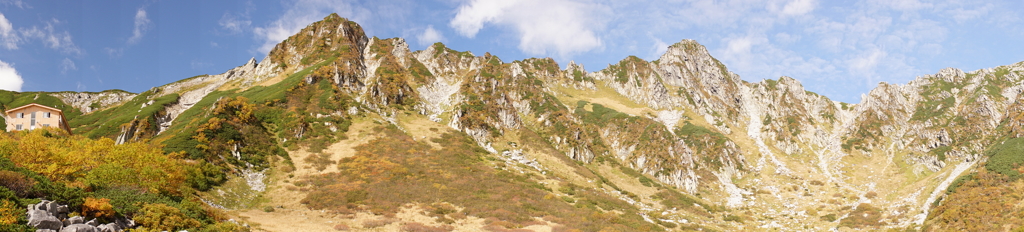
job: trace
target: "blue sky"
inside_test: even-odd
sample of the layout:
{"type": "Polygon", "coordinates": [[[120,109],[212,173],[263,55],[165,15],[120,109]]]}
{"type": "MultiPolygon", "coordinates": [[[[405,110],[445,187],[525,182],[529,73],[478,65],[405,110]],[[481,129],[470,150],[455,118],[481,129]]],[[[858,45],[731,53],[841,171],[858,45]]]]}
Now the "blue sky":
{"type": "Polygon", "coordinates": [[[415,51],[439,41],[454,49],[471,51],[479,56],[488,51],[506,61],[535,57],[554,57],[563,67],[570,59],[585,65],[588,71],[597,71],[630,55],[649,60],[657,59],[667,46],[683,39],[694,39],[708,47],[711,53],[748,82],[788,75],[801,81],[807,89],[843,102],[859,102],[861,96],[881,82],[902,83],[949,66],[969,71],[1024,61],[1024,2],[1014,0],[998,1],[954,0],[927,1],[915,0],[824,1],[820,0],[709,0],[641,1],[585,0],[499,0],[371,1],[332,0],[168,1],[50,1],[0,0],[0,89],[23,91],[98,91],[114,88],[137,92],[195,75],[220,73],[246,62],[251,56],[261,60],[275,43],[333,12],[362,24],[370,37],[404,37],[415,51]]]}

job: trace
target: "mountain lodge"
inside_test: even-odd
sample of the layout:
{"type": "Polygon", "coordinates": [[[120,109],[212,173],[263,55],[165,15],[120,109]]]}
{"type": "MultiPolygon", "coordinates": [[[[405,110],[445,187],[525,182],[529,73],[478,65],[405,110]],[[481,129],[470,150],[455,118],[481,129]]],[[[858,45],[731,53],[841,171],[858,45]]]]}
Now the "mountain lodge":
{"type": "Polygon", "coordinates": [[[50,127],[55,126],[68,132],[71,133],[70,128],[61,110],[56,108],[50,107],[35,103],[31,103],[26,105],[10,109],[5,111],[5,118],[7,126],[7,131],[30,130],[45,127],[50,127]]]}

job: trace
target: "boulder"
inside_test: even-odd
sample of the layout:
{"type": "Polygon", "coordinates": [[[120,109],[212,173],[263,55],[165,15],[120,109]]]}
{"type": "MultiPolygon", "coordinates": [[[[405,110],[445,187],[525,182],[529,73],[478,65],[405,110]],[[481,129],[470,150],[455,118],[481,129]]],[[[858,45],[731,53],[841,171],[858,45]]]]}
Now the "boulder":
{"type": "Polygon", "coordinates": [[[54,216],[61,220],[63,220],[68,218],[69,210],[67,206],[65,205],[61,205],[57,207],[57,214],[55,215],[54,216]]]}
{"type": "Polygon", "coordinates": [[[90,226],[95,227],[99,225],[98,221],[95,219],[91,219],[93,220],[90,220],[84,223],[85,224],[90,226]]]}
{"type": "Polygon", "coordinates": [[[109,224],[104,224],[97,227],[97,230],[100,232],[117,232],[122,231],[122,228],[115,223],[107,223],[109,224]]]}
{"type": "Polygon", "coordinates": [[[84,224],[84,218],[80,216],[74,216],[76,217],[72,217],[65,220],[64,221],[65,226],[68,226],[74,224],[84,224]]]}
{"type": "Polygon", "coordinates": [[[115,222],[118,227],[124,229],[128,228],[132,228],[136,226],[136,224],[133,220],[121,217],[119,217],[115,219],[115,222]]]}
{"type": "Polygon", "coordinates": [[[30,210],[28,213],[28,225],[33,227],[37,229],[44,229],[59,230],[63,227],[63,223],[55,217],[51,215],[46,211],[42,210],[30,210]]]}
{"type": "Polygon", "coordinates": [[[55,202],[50,201],[46,203],[46,209],[48,213],[52,216],[54,216],[58,215],[58,209],[61,205],[55,202]]]}
{"type": "Polygon", "coordinates": [[[98,232],[97,228],[93,226],[84,224],[74,224],[72,225],[64,228],[59,232],[98,232]]]}
{"type": "Polygon", "coordinates": [[[29,209],[32,210],[44,210],[45,212],[47,204],[51,201],[46,200],[42,200],[40,203],[32,205],[29,205],[29,209]]]}

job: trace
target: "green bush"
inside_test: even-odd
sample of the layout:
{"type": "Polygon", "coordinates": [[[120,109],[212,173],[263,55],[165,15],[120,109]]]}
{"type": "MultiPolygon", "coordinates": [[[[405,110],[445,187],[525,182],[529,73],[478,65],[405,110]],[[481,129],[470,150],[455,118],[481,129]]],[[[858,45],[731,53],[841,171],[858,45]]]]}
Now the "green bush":
{"type": "Polygon", "coordinates": [[[77,188],[71,188],[59,183],[56,183],[49,179],[39,174],[18,166],[14,164],[11,160],[7,158],[10,154],[4,154],[0,153],[0,170],[11,171],[15,172],[34,182],[30,190],[26,191],[26,198],[18,198],[16,192],[12,191],[6,187],[0,188],[0,198],[12,200],[16,200],[23,204],[30,202],[37,201],[28,198],[37,198],[42,197],[49,200],[69,205],[69,208],[76,209],[84,202],[84,199],[87,195],[83,189],[77,188]]]}
{"type": "Polygon", "coordinates": [[[831,222],[833,222],[837,220],[837,215],[835,214],[826,214],[828,215],[821,216],[820,219],[824,221],[831,222]]]}
{"type": "Polygon", "coordinates": [[[989,171],[996,172],[1009,177],[1011,181],[1021,178],[1022,174],[1017,170],[1024,161],[1024,138],[1015,138],[1004,141],[1003,143],[991,147],[986,153],[990,158],[985,166],[989,171]]]}
{"type": "Polygon", "coordinates": [[[136,215],[141,209],[141,203],[159,203],[167,205],[176,205],[175,201],[169,197],[158,194],[148,193],[143,190],[130,188],[131,187],[113,187],[99,190],[93,193],[94,197],[110,199],[110,202],[117,214],[130,217],[136,215]]]}

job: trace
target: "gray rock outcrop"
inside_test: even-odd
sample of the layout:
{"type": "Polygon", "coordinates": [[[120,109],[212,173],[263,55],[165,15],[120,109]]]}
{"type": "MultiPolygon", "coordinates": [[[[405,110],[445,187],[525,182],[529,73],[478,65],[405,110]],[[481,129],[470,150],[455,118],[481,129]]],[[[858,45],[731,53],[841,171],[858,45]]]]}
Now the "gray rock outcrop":
{"type": "Polygon", "coordinates": [[[109,91],[97,92],[62,92],[51,94],[66,103],[86,114],[98,110],[119,104],[132,99],[138,95],[136,94],[118,90],[107,90],[109,91]]]}
{"type": "Polygon", "coordinates": [[[99,230],[94,226],[86,224],[72,224],[72,225],[65,227],[64,228],[59,231],[61,232],[98,232],[99,230]]]}
{"type": "Polygon", "coordinates": [[[81,216],[77,216],[68,218],[69,210],[66,205],[60,205],[55,202],[44,200],[37,204],[30,204],[27,211],[28,225],[36,228],[36,232],[118,232],[137,226],[133,220],[120,217],[116,218],[115,222],[101,225],[95,218],[87,221],[81,216]]]}
{"type": "Polygon", "coordinates": [[[28,215],[28,225],[38,229],[42,229],[59,230],[63,227],[63,223],[57,217],[53,216],[44,210],[29,210],[28,215]]]}

